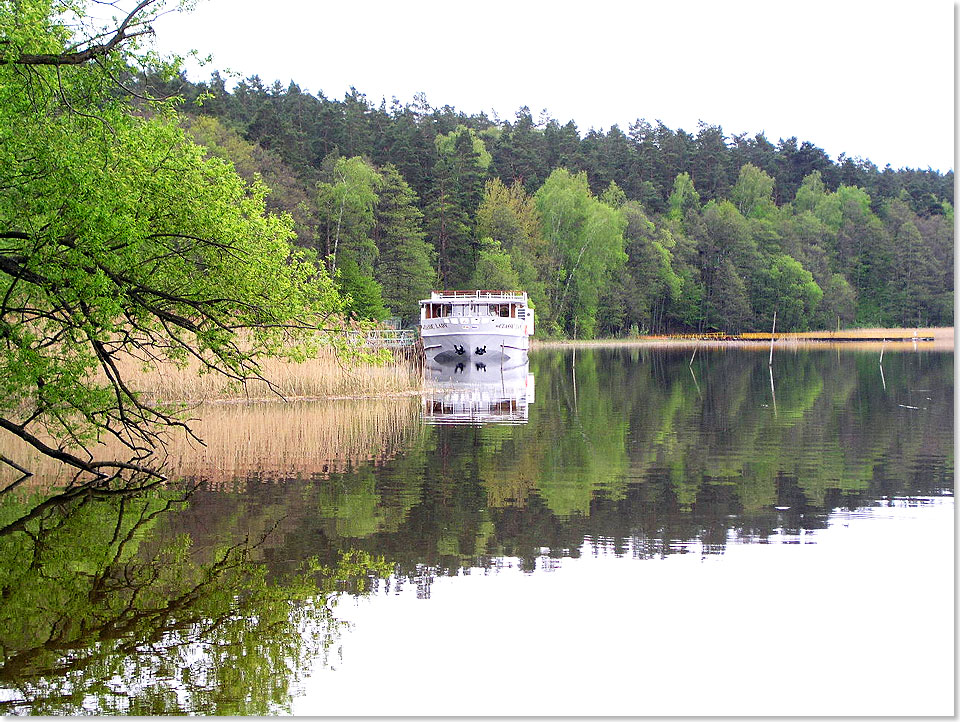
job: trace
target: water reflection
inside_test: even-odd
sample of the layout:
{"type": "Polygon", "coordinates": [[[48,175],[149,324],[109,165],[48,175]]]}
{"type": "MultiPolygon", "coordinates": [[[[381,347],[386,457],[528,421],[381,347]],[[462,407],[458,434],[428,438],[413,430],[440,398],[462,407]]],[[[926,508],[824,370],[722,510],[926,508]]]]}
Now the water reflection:
{"type": "Polygon", "coordinates": [[[408,587],[427,600],[438,581],[465,574],[497,576],[507,567],[539,576],[576,558],[723,559],[733,547],[761,544],[811,544],[838,519],[898,499],[930,499],[953,494],[953,355],[948,353],[887,353],[881,378],[875,353],[780,352],[771,371],[764,353],[732,352],[674,353],[644,349],[533,353],[528,367],[431,369],[426,398],[369,405],[280,406],[223,408],[211,417],[208,455],[183,455],[178,469],[193,485],[142,490],[78,489],[52,496],[39,485],[0,496],[0,652],[0,711],[45,714],[275,713],[288,710],[307,668],[333,654],[341,639],[332,604],[339,594],[396,595],[408,587]]]}
{"type": "Polygon", "coordinates": [[[182,489],[139,489],[79,487],[45,498],[4,497],[0,506],[0,578],[3,582],[0,612],[0,709],[3,713],[131,715],[190,714],[266,715],[288,710],[296,683],[304,668],[326,655],[336,644],[340,627],[327,600],[341,588],[363,594],[372,575],[385,573],[389,568],[363,552],[341,553],[329,566],[312,557],[299,560],[297,573],[268,578],[266,566],[254,559],[268,536],[195,540],[187,533],[170,533],[169,521],[191,505],[191,493],[182,489]]]}
{"type": "Polygon", "coordinates": [[[488,365],[482,362],[426,366],[425,375],[427,390],[423,396],[423,421],[428,424],[526,424],[529,418],[529,407],[535,400],[534,376],[529,373],[529,363],[524,363],[506,367],[495,364],[488,365]]]}

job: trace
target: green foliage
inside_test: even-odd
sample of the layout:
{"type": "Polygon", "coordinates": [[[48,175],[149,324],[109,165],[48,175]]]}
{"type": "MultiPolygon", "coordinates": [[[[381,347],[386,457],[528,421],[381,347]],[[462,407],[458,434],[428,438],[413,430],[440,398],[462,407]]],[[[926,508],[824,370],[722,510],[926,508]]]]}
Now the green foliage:
{"type": "Polygon", "coordinates": [[[106,469],[41,443],[38,434],[51,434],[55,445],[90,444],[103,434],[118,435],[130,448],[131,456],[142,457],[157,445],[156,425],[180,423],[170,415],[134,396],[119,375],[115,361],[124,354],[142,358],[199,359],[203,366],[239,380],[258,376],[258,359],[265,355],[301,354],[325,320],[340,309],[340,300],[328,275],[291,247],[291,218],[266,214],[262,182],[244,183],[229,162],[206,155],[179,127],[174,101],[142,100],[138,109],[118,89],[114,78],[127,73],[127,65],[155,60],[149,54],[139,54],[128,33],[143,29],[155,7],[133,12],[114,46],[74,37],[70,28],[88,26],[82,8],[31,1],[0,7],[0,195],[0,376],[0,425],[40,449],[93,474],[106,469]],[[90,62],[57,64],[79,47],[93,48],[90,62]],[[93,380],[97,370],[107,381],[93,380]]]}
{"type": "MultiPolygon", "coordinates": [[[[758,309],[758,316],[764,324],[770,318],[772,324],[772,311],[776,310],[778,327],[785,331],[805,331],[809,329],[814,320],[816,312],[823,297],[823,292],[813,279],[812,274],[802,267],[800,263],[788,255],[774,256],[769,267],[762,270],[754,306],[758,309]]],[[[833,289],[838,295],[843,293],[843,289],[833,289]]],[[[841,304],[843,299],[837,299],[841,304]]]]}
{"type": "Polygon", "coordinates": [[[358,320],[382,320],[388,315],[382,296],[382,286],[369,275],[363,272],[355,260],[349,256],[343,256],[337,269],[335,279],[339,290],[344,299],[345,309],[349,317],[358,320]]]}
{"type": "Polygon", "coordinates": [[[375,278],[381,285],[384,302],[392,313],[410,321],[416,320],[419,315],[419,300],[428,296],[436,281],[435,251],[426,240],[422,227],[422,214],[416,205],[417,197],[393,165],[387,165],[381,171],[383,182],[375,212],[375,224],[373,235],[378,251],[374,266],[375,278]]]}
{"type": "Polygon", "coordinates": [[[671,194],[668,200],[669,210],[667,214],[668,218],[675,221],[683,221],[688,212],[697,212],[700,208],[700,197],[688,173],[684,172],[676,176],[671,194]]]}
{"type": "Polygon", "coordinates": [[[774,179],[763,171],[751,164],[747,164],[740,168],[740,174],[737,182],[731,191],[730,199],[744,216],[755,218],[769,218],[776,210],[773,200],[774,179]]]}
{"type": "MultiPolygon", "coordinates": [[[[264,87],[257,78],[247,79],[232,96],[215,75],[210,84],[188,89],[190,93],[210,92],[203,109],[223,117],[290,163],[296,158],[296,176],[304,183],[322,173],[320,159],[331,153],[366,157],[378,168],[392,163],[416,194],[442,285],[462,288],[470,285],[480,258],[480,238],[499,240],[522,284],[541,309],[539,332],[580,333],[580,319],[570,325],[571,308],[556,310],[568,278],[560,250],[542,219],[535,230],[506,218],[530,218],[509,195],[519,190],[534,195],[557,167],[586,173],[591,194],[620,211],[630,202],[640,203],[657,234],[673,242],[656,241],[669,253],[669,271],[663,267],[664,255],[645,242],[627,250],[630,268],[598,279],[597,332],[618,334],[632,326],[663,331],[687,331],[724,325],[728,318],[716,315],[720,305],[732,310],[745,328],[765,325],[767,313],[754,305],[776,257],[790,255],[825,289],[837,273],[849,284],[857,311],[852,322],[897,324],[910,315],[941,324],[952,318],[953,173],[882,169],[868,161],[842,156],[834,163],[814,144],[791,137],[773,145],[763,135],[726,137],[721,127],[701,122],[695,135],[638,119],[625,134],[615,125],[607,132],[580,133],[575,125],[546,117],[536,121],[526,107],[508,122],[460,113],[448,106],[432,109],[422,96],[408,105],[374,106],[353,89],[342,101],[310,96],[296,88],[264,87]],[[935,270],[911,275],[898,272],[892,222],[884,205],[901,196],[922,239],[914,256],[932,259],[935,270]],[[724,210],[722,224],[705,208],[728,200],[745,223],[724,210]],[[718,277],[729,278],[732,284],[712,303],[718,277]],[[677,293],[663,295],[663,284],[675,286],[669,279],[684,279],[677,293]],[[721,236],[735,226],[742,238],[733,244],[721,236]],[[490,195],[485,182],[501,185],[490,195]]],[[[309,216],[303,223],[289,202],[280,206],[294,216],[301,242],[324,248],[324,240],[315,241],[309,216]]],[[[373,273],[389,295],[387,276],[373,273]]],[[[834,284],[843,306],[851,299],[834,284]]],[[[825,310],[812,323],[826,321],[825,310]]]]}
{"type": "Polygon", "coordinates": [[[465,145],[474,156],[476,165],[485,171],[490,165],[492,158],[483,141],[472,128],[459,124],[456,129],[447,134],[436,136],[435,141],[440,156],[454,156],[461,152],[461,147],[465,145]]]}
{"type": "Polygon", "coordinates": [[[486,184],[482,201],[477,211],[477,233],[482,238],[489,238],[498,243],[509,254],[510,266],[516,271],[518,288],[526,291],[542,318],[549,317],[549,307],[546,288],[554,276],[554,259],[543,236],[540,216],[533,198],[526,193],[522,184],[518,182],[508,188],[500,179],[493,179],[486,184]]]}
{"type": "Polygon", "coordinates": [[[330,273],[336,270],[339,253],[349,257],[365,271],[371,270],[377,257],[377,248],[372,238],[375,221],[374,209],[378,201],[378,191],[383,183],[382,177],[372,165],[361,157],[344,158],[333,154],[323,161],[323,178],[317,185],[317,207],[330,273]]]}
{"type": "Polygon", "coordinates": [[[591,194],[585,173],[574,175],[563,168],[553,172],[534,197],[544,225],[544,237],[556,247],[559,258],[555,295],[551,301],[554,317],[547,319],[571,335],[588,338],[595,334],[600,290],[609,272],[625,261],[623,233],[626,223],[622,212],[603,203],[591,194]]]}
{"type": "Polygon", "coordinates": [[[470,282],[471,286],[478,289],[489,289],[504,290],[517,289],[521,287],[519,276],[512,267],[510,255],[504,251],[499,241],[495,241],[491,238],[484,238],[480,240],[479,256],[473,276],[470,282]]]}

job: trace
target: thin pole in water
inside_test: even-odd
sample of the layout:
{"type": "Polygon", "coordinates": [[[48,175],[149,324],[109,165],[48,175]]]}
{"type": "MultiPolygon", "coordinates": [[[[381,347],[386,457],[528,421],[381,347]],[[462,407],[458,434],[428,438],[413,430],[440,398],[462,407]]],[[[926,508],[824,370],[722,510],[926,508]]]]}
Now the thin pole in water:
{"type": "Polygon", "coordinates": [[[695,343],[695,347],[689,363],[691,367],[697,352],[700,340],[699,336],[695,343]]]}
{"type": "Polygon", "coordinates": [[[770,379],[771,390],[773,409],[776,418],[778,416],[777,409],[775,393],[774,379],[772,371],[772,365],[769,365],[768,367],[770,379]]]}
{"type": "Polygon", "coordinates": [[[698,397],[702,399],[702,395],[700,389],[695,373],[691,365],[690,364],[689,369],[693,377],[698,395],[698,397]]]}
{"type": "Polygon", "coordinates": [[[777,311],[775,310],[773,318],[773,324],[771,333],[770,352],[769,357],[768,366],[772,366],[772,362],[774,343],[777,311]]]}
{"type": "Polygon", "coordinates": [[[884,338],[882,343],[880,356],[879,361],[880,365],[882,366],[883,355],[884,351],[885,343],[885,338],[884,338]]]}

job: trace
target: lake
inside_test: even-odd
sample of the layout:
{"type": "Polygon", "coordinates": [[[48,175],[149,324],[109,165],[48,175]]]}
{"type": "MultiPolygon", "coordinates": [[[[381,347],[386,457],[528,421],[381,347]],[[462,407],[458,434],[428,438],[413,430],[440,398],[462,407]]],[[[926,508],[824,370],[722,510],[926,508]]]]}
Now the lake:
{"type": "Polygon", "coordinates": [[[430,369],[424,397],[310,403],[208,406],[197,411],[206,449],[175,442],[166,464],[176,483],[144,490],[55,490],[56,469],[0,497],[0,650],[0,712],[11,714],[584,715],[950,715],[954,714],[954,355],[904,346],[880,351],[777,349],[770,367],[766,350],[686,350],[631,347],[532,351],[527,365],[430,369]]]}

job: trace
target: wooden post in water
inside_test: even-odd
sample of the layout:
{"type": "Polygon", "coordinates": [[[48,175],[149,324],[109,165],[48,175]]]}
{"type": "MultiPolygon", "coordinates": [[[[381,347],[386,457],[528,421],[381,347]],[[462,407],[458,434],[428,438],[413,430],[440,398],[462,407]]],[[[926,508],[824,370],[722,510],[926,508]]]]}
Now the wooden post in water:
{"type": "Polygon", "coordinates": [[[695,347],[689,363],[689,365],[692,369],[692,364],[696,355],[699,346],[700,338],[698,337],[695,343],[695,347]]]}
{"type": "Polygon", "coordinates": [[[775,329],[777,312],[775,309],[773,320],[773,324],[771,333],[770,352],[769,357],[768,366],[772,366],[772,361],[775,333],[775,329]]]}
{"type": "Polygon", "coordinates": [[[881,349],[881,351],[879,361],[880,365],[882,366],[883,355],[884,351],[885,343],[885,337],[882,342],[881,349]]]}
{"type": "Polygon", "coordinates": [[[777,409],[775,394],[774,378],[772,371],[772,363],[768,367],[770,379],[771,390],[773,409],[776,418],[778,416],[777,409]]]}
{"type": "Polygon", "coordinates": [[[694,380],[696,389],[698,394],[698,398],[702,399],[702,396],[696,376],[691,364],[689,367],[689,369],[694,380]]]}

